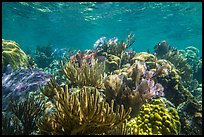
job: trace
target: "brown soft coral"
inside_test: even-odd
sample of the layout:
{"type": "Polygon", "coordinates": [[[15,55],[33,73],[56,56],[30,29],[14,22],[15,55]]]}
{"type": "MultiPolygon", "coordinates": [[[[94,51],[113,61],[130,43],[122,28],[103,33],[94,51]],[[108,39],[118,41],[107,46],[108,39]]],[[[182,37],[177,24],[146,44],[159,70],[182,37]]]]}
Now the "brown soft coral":
{"type": "Polygon", "coordinates": [[[55,88],[52,92],[55,92],[55,105],[57,112],[52,115],[46,115],[39,121],[38,126],[41,132],[45,134],[66,134],[70,135],[75,134],[75,135],[84,134],[106,134],[110,133],[110,131],[114,129],[126,120],[129,116],[131,109],[129,109],[126,113],[123,106],[117,106],[115,113],[113,110],[114,101],[111,102],[111,106],[106,102],[100,100],[99,91],[95,88],[90,88],[84,87],[78,92],[70,95],[68,92],[68,87],[66,84],[65,89],[60,88],[60,90],[55,88]]]}
{"type": "Polygon", "coordinates": [[[102,86],[102,82],[104,75],[104,64],[102,63],[103,62],[99,63],[94,59],[92,57],[90,64],[85,61],[87,60],[83,60],[83,61],[80,67],[75,63],[71,63],[69,60],[63,67],[63,71],[66,77],[71,81],[71,85],[74,87],[78,87],[77,86],[80,88],[84,86],[91,86],[99,88],[103,87],[102,86]]]}

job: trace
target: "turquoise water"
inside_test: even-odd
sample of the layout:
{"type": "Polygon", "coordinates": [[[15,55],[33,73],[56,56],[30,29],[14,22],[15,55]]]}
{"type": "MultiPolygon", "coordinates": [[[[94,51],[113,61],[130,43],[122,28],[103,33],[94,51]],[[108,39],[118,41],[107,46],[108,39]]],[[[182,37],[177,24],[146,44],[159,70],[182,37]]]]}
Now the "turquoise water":
{"type": "Polygon", "coordinates": [[[2,39],[13,40],[20,44],[23,49],[29,48],[34,50],[37,45],[43,45],[52,44],[55,48],[72,47],[83,50],[88,49],[92,49],[96,40],[103,36],[110,38],[113,37],[117,37],[121,40],[124,40],[130,32],[134,33],[137,40],[131,48],[138,52],[150,50],[153,51],[153,47],[161,40],[166,40],[172,47],[176,47],[179,49],[183,49],[188,46],[194,46],[200,50],[200,55],[201,57],[202,43],[202,2],[121,2],[99,2],[95,3],[87,2],[72,2],[68,3],[56,2],[51,3],[51,2],[46,3],[42,2],[27,3],[23,2],[2,2],[2,39]]]}

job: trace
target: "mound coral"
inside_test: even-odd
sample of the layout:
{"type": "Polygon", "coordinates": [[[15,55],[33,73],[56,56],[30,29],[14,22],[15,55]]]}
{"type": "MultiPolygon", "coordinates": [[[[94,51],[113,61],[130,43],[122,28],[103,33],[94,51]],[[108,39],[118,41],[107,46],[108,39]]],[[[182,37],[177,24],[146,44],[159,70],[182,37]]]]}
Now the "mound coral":
{"type": "Polygon", "coordinates": [[[183,50],[179,50],[179,51],[184,58],[186,58],[187,63],[192,67],[193,78],[198,80],[199,83],[201,83],[202,77],[202,59],[203,58],[199,57],[198,53],[199,55],[199,51],[196,47],[190,46],[188,47],[183,50]]]}
{"type": "Polygon", "coordinates": [[[46,115],[46,114],[39,120],[38,125],[39,129],[42,134],[64,134],[68,135],[91,134],[106,134],[110,133],[110,130],[113,130],[127,119],[128,120],[131,109],[129,109],[126,113],[123,106],[118,106],[116,112],[113,111],[114,100],[112,101],[111,106],[106,102],[100,100],[99,92],[96,88],[92,88],[84,87],[78,92],[70,95],[68,90],[68,86],[66,84],[65,89],[61,88],[60,89],[54,88],[51,92],[55,92],[55,98],[54,105],[57,111],[57,112],[52,114],[46,115]]]}
{"type": "Polygon", "coordinates": [[[133,131],[138,133],[140,135],[178,135],[180,132],[181,125],[179,121],[179,117],[176,109],[164,98],[159,98],[157,99],[153,99],[151,103],[147,103],[143,105],[138,116],[130,120],[127,124],[127,128],[130,127],[131,127],[133,131]]]}
{"type": "Polygon", "coordinates": [[[29,64],[28,57],[20,47],[19,44],[14,41],[6,40],[2,39],[2,72],[4,72],[6,68],[7,65],[10,64],[12,68],[17,68],[22,67],[20,66],[27,68],[29,64]]]}

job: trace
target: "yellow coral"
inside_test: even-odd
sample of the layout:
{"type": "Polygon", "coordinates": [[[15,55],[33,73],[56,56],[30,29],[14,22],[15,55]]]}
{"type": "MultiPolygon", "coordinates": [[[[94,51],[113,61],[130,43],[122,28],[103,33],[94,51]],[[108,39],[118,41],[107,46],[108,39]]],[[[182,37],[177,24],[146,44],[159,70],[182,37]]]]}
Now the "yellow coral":
{"type": "Polygon", "coordinates": [[[80,88],[84,86],[91,86],[99,88],[103,87],[102,86],[102,81],[104,77],[104,65],[103,63],[99,63],[94,59],[92,57],[91,64],[89,64],[85,61],[87,60],[83,60],[81,65],[79,68],[78,65],[69,61],[63,66],[63,71],[66,77],[71,81],[71,85],[74,87],[80,87],[80,88]]]}
{"type": "Polygon", "coordinates": [[[2,71],[4,72],[5,67],[9,64],[10,64],[12,68],[19,68],[21,66],[25,67],[26,68],[27,68],[29,64],[28,57],[20,47],[19,44],[14,41],[6,40],[2,39],[2,71]]]}
{"type": "Polygon", "coordinates": [[[161,135],[179,134],[181,126],[180,122],[179,121],[179,117],[176,109],[172,107],[167,106],[162,100],[166,100],[163,98],[157,98],[159,99],[154,99],[152,103],[151,104],[149,103],[143,105],[141,109],[140,114],[136,117],[132,119],[127,123],[127,127],[130,128],[134,128],[133,130],[138,132],[138,134],[143,135],[156,135],[163,134],[161,135]]]}
{"type": "MultiPolygon", "coordinates": [[[[78,92],[70,95],[68,91],[68,87],[66,84],[65,89],[62,88],[58,89],[54,88],[51,92],[55,92],[55,97],[54,102],[57,112],[52,115],[44,115],[42,119],[38,121],[38,126],[41,132],[41,133],[52,134],[76,134],[74,135],[81,134],[110,134],[110,131],[115,129],[118,126],[125,122],[129,117],[131,111],[131,107],[126,113],[123,105],[117,107],[115,113],[113,110],[114,101],[112,99],[111,106],[106,102],[100,100],[100,96],[98,91],[96,88],[84,87],[78,92]],[[47,129],[48,126],[51,129],[47,129]]],[[[123,132],[122,128],[119,132],[123,132]]]]}

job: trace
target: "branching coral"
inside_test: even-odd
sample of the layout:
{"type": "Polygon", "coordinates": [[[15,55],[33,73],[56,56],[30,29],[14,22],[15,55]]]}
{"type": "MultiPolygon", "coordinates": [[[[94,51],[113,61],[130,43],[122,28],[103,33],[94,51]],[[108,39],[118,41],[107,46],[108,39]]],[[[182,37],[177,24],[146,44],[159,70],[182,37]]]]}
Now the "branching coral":
{"type": "Polygon", "coordinates": [[[122,40],[119,44],[117,43],[118,39],[115,37],[108,40],[107,39],[106,37],[103,37],[96,41],[94,45],[94,48],[99,52],[98,54],[108,55],[109,54],[114,55],[120,57],[121,57],[122,52],[124,51],[132,45],[137,40],[135,39],[134,38],[134,34],[130,33],[126,39],[124,43],[122,40]]]}
{"type": "Polygon", "coordinates": [[[163,58],[171,62],[175,67],[178,70],[178,74],[181,76],[183,84],[189,84],[187,83],[191,82],[192,78],[193,78],[192,71],[192,67],[188,64],[186,60],[176,48],[173,49],[166,53],[166,54],[163,58]]]}
{"type": "Polygon", "coordinates": [[[28,67],[29,63],[28,61],[28,57],[20,47],[19,44],[14,41],[6,40],[2,39],[2,72],[4,72],[6,68],[7,65],[10,64],[12,68],[18,68],[22,66],[24,67],[28,67]]]}
{"type": "Polygon", "coordinates": [[[151,103],[144,104],[142,107],[138,116],[132,119],[128,122],[127,127],[132,127],[134,132],[138,132],[139,135],[160,135],[158,134],[165,135],[176,135],[180,133],[180,131],[181,125],[179,121],[179,117],[176,109],[171,106],[165,98],[159,98],[157,99],[153,99],[151,103]]]}
{"type": "MultiPolygon", "coordinates": [[[[42,114],[43,108],[43,102],[40,100],[38,100],[34,99],[34,96],[27,96],[25,100],[23,100],[18,103],[18,101],[16,100],[11,100],[9,103],[9,108],[6,110],[9,111],[16,116],[18,120],[22,123],[23,129],[22,134],[28,135],[29,134],[34,130],[37,130],[36,123],[38,119],[38,117],[42,114]]],[[[13,124],[15,124],[14,122],[13,124]]]]}
{"type": "Polygon", "coordinates": [[[2,112],[2,135],[22,135],[23,133],[23,127],[21,121],[13,114],[9,112],[2,112]]]}
{"type": "Polygon", "coordinates": [[[117,126],[125,121],[129,116],[131,109],[129,109],[126,113],[123,106],[120,107],[118,106],[115,113],[113,110],[114,101],[113,100],[110,107],[107,102],[101,101],[100,102],[100,98],[97,88],[83,88],[78,92],[70,95],[68,90],[68,86],[66,84],[65,89],[61,88],[60,90],[55,89],[51,92],[55,92],[56,96],[55,97],[56,101],[55,102],[55,106],[58,112],[51,115],[44,115],[42,119],[39,121],[38,126],[41,132],[41,133],[54,134],[91,134],[103,134],[108,133],[108,131],[113,129],[117,126]]]}
{"type": "Polygon", "coordinates": [[[100,63],[96,61],[96,60],[92,58],[90,64],[87,63],[86,60],[83,60],[83,62],[80,67],[75,63],[71,63],[70,61],[65,64],[63,68],[63,71],[68,80],[70,80],[73,87],[77,87],[78,86],[80,88],[84,86],[91,86],[99,88],[103,87],[102,86],[102,82],[104,75],[104,64],[102,62],[100,63]]]}

